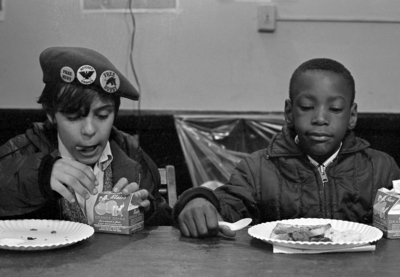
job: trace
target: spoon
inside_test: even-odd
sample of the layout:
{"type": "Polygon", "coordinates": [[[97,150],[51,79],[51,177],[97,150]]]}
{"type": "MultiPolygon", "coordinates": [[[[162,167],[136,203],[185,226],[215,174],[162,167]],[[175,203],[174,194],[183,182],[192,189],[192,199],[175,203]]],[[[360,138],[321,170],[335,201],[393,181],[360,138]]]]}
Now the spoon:
{"type": "Polygon", "coordinates": [[[225,226],[229,227],[232,231],[237,231],[244,228],[245,227],[249,225],[252,221],[252,219],[250,218],[245,218],[233,223],[231,223],[223,221],[218,221],[219,228],[220,227],[225,226]]]}

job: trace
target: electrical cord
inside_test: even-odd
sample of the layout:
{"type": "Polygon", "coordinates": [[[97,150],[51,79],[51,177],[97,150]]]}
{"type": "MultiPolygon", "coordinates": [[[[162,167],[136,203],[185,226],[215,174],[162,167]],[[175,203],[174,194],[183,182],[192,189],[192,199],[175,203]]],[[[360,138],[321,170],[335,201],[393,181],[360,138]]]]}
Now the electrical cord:
{"type": "Polygon", "coordinates": [[[136,133],[138,140],[139,141],[141,130],[141,88],[140,84],[135,68],[133,61],[133,56],[135,40],[136,27],[136,23],[135,16],[133,12],[133,8],[132,6],[133,2],[132,0],[128,0],[128,3],[129,7],[128,7],[132,22],[132,29],[130,45],[130,52],[129,59],[131,68],[135,81],[136,82],[138,91],[140,95],[138,102],[137,129],[136,133]]]}

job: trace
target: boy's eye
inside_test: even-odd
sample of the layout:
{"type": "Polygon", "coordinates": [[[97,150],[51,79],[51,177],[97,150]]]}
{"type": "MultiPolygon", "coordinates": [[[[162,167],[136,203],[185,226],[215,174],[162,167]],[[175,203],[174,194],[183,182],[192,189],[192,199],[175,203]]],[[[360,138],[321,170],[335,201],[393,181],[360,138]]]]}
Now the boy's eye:
{"type": "Polygon", "coordinates": [[[98,114],[98,118],[101,118],[99,119],[104,120],[108,118],[109,116],[108,112],[107,114],[98,114]]]}
{"type": "Polygon", "coordinates": [[[80,119],[81,119],[82,116],[80,115],[66,115],[66,118],[70,121],[76,121],[80,119]]]}
{"type": "Polygon", "coordinates": [[[303,111],[307,111],[313,109],[313,106],[307,105],[300,105],[300,109],[303,111]]]}
{"type": "Polygon", "coordinates": [[[335,113],[340,113],[343,109],[342,108],[338,108],[332,107],[334,108],[330,108],[331,111],[335,113]]]}

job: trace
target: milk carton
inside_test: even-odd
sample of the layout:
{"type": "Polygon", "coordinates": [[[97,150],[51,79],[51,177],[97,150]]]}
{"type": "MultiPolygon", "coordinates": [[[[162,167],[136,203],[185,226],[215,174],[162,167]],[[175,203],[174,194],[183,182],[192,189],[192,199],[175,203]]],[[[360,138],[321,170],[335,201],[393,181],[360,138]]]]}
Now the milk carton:
{"type": "Polygon", "coordinates": [[[398,194],[394,191],[390,191],[384,188],[379,189],[375,198],[373,209],[373,225],[378,228],[383,232],[385,237],[391,239],[400,239],[400,194],[398,194]]]}
{"type": "Polygon", "coordinates": [[[132,194],[128,195],[123,195],[122,193],[102,192],[98,194],[98,196],[94,208],[94,228],[96,232],[102,232],[118,234],[126,234],[128,235],[143,229],[144,225],[144,215],[139,209],[139,204],[141,200],[132,194]]]}

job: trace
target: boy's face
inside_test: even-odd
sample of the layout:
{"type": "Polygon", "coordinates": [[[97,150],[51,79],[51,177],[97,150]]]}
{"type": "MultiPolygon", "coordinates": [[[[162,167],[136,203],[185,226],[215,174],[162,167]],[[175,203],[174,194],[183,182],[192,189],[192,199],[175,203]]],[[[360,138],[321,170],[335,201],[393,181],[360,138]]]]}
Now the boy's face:
{"type": "Polygon", "coordinates": [[[296,80],[291,100],[286,100],[285,105],[285,117],[287,121],[294,125],[297,134],[299,139],[299,144],[306,153],[319,163],[323,162],[336,152],[348,129],[354,128],[357,120],[357,104],[351,104],[352,93],[350,87],[344,78],[337,74],[330,72],[318,70],[313,70],[301,74],[296,80]]]}
{"type": "Polygon", "coordinates": [[[55,114],[54,119],[57,125],[58,133],[61,140],[71,155],[78,161],[87,165],[93,165],[98,161],[107,144],[113,124],[115,115],[115,110],[114,101],[109,99],[100,100],[97,96],[91,105],[89,113],[86,116],[79,113],[67,114],[59,112],[55,114]]]}

